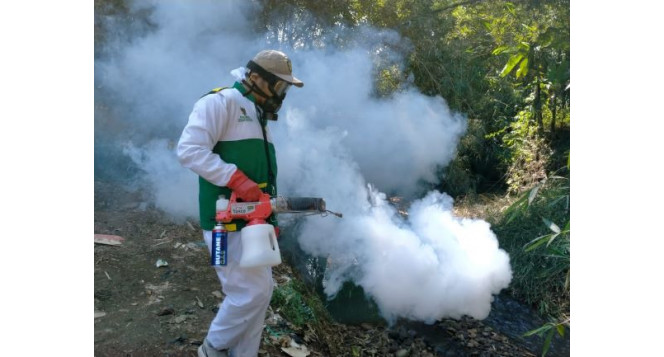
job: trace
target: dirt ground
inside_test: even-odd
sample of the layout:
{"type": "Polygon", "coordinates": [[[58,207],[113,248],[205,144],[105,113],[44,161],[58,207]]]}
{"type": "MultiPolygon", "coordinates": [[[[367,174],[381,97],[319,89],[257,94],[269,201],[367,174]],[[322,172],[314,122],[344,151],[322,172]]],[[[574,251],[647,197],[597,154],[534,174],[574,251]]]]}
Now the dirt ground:
{"type": "MultiPolygon", "coordinates": [[[[95,182],[94,234],[118,235],[124,239],[120,245],[94,244],[94,251],[94,339],[95,356],[194,356],[223,297],[217,278],[208,262],[209,257],[201,236],[200,229],[195,222],[172,223],[159,211],[151,207],[139,192],[131,192],[105,182],[95,182]]],[[[432,356],[532,356],[532,353],[514,344],[506,337],[475,321],[441,321],[437,327],[457,347],[446,349],[427,342],[426,338],[402,327],[390,330],[385,326],[364,323],[356,326],[330,322],[319,328],[295,328],[270,307],[267,314],[259,356],[432,356]]],[[[273,275],[278,285],[295,278],[292,270],[285,262],[273,269],[273,275]]]]}

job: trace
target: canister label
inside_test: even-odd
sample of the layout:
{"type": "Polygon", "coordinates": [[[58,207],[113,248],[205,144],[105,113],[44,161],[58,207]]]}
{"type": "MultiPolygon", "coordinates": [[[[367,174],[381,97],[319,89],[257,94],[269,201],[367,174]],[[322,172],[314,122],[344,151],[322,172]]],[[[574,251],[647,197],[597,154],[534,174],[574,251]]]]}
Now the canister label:
{"type": "Polygon", "coordinates": [[[212,236],[211,262],[212,266],[227,266],[227,231],[214,228],[212,236]]]}

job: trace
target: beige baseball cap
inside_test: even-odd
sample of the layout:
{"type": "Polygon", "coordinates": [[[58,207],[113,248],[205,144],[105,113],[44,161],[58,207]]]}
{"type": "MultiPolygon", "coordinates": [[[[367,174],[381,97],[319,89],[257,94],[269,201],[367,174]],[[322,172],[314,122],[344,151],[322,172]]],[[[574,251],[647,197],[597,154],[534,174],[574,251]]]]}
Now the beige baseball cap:
{"type": "Polygon", "coordinates": [[[273,74],[287,82],[299,87],[303,87],[304,83],[292,75],[292,65],[291,61],[285,53],[277,50],[262,50],[251,60],[267,71],[273,74]]]}

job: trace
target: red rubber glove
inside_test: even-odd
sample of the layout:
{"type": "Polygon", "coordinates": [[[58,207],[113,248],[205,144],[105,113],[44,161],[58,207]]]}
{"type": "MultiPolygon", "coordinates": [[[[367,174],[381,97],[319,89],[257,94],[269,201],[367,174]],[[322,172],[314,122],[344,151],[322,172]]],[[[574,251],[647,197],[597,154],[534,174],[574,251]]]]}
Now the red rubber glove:
{"type": "Polygon", "coordinates": [[[261,190],[255,182],[250,179],[241,171],[238,168],[235,173],[231,177],[229,181],[226,186],[235,192],[239,198],[245,202],[258,202],[262,194],[261,190]]]}

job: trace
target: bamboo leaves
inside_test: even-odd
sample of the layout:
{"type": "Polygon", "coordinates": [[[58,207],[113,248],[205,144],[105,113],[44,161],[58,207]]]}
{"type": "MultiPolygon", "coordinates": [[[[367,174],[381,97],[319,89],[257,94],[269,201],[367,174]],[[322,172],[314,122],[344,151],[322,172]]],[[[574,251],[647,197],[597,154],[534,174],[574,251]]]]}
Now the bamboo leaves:
{"type": "Polygon", "coordinates": [[[516,77],[517,79],[525,76],[528,72],[528,66],[529,60],[526,56],[520,63],[519,67],[516,72],[516,77]]]}
{"type": "Polygon", "coordinates": [[[525,251],[528,252],[534,250],[545,243],[548,248],[556,238],[562,234],[568,236],[570,232],[569,221],[567,223],[564,229],[562,230],[554,223],[549,220],[543,217],[542,219],[544,223],[553,233],[548,234],[540,236],[527,243],[524,247],[525,251]]]}
{"type": "Polygon", "coordinates": [[[504,52],[507,53],[514,53],[510,57],[500,73],[500,77],[504,77],[511,73],[517,66],[519,66],[515,74],[517,79],[524,77],[528,72],[529,68],[528,66],[530,62],[529,59],[531,46],[525,42],[520,42],[517,47],[500,46],[493,50],[492,54],[497,55],[504,52]]]}
{"type": "Polygon", "coordinates": [[[565,333],[565,326],[569,326],[569,319],[558,322],[550,322],[536,329],[527,332],[522,335],[525,337],[531,336],[536,334],[540,336],[544,336],[545,334],[545,339],[541,356],[544,357],[548,352],[550,348],[553,337],[557,331],[559,336],[564,337],[565,333]]]}
{"type": "Polygon", "coordinates": [[[516,53],[510,57],[508,61],[505,65],[500,73],[500,77],[504,77],[510,73],[518,63],[522,60],[524,56],[520,53],[516,53]]]}

